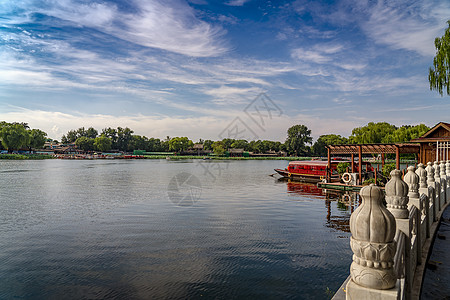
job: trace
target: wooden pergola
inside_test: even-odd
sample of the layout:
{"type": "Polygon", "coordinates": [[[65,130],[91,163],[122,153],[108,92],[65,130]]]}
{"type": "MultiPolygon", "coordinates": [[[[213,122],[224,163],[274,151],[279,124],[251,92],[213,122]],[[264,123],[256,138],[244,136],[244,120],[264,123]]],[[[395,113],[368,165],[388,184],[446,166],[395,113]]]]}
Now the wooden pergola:
{"type": "Polygon", "coordinates": [[[393,144],[354,144],[348,145],[344,144],[340,145],[327,145],[328,155],[328,169],[331,170],[331,155],[351,155],[351,166],[352,172],[355,172],[354,163],[354,156],[357,155],[360,163],[358,165],[359,178],[362,178],[362,154],[381,154],[382,166],[384,166],[385,162],[385,154],[396,154],[396,169],[400,169],[400,154],[411,153],[420,154],[420,144],[405,143],[401,143],[397,144],[391,143],[393,144]]]}

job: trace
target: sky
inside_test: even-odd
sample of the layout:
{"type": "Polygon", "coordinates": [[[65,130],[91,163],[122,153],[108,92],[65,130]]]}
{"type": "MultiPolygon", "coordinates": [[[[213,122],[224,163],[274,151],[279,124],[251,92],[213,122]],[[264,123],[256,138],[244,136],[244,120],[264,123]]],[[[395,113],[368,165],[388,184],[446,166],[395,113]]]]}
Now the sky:
{"type": "Polygon", "coordinates": [[[446,0],[416,1],[374,1],[348,0],[326,1],[189,0],[102,0],[94,1],[72,0],[0,0],[0,119],[9,122],[27,122],[31,128],[43,129],[51,138],[58,139],[69,130],[91,126],[99,130],[108,127],[130,127],[136,134],[159,138],[186,136],[193,140],[230,138],[261,139],[285,141],[288,127],[297,124],[307,125],[315,139],[324,134],[350,135],[353,128],[363,126],[370,122],[388,122],[397,126],[423,123],[430,127],[442,121],[449,122],[450,98],[429,90],[428,73],[435,54],[434,39],[443,35],[450,17],[450,2],[446,0]]]}

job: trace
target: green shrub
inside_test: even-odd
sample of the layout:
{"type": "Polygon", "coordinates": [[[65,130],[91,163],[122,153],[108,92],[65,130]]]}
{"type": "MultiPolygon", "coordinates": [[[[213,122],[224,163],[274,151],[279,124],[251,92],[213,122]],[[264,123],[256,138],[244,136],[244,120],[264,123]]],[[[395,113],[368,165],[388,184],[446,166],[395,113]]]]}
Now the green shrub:
{"type": "MultiPolygon", "coordinates": [[[[363,185],[368,185],[374,183],[375,183],[375,178],[369,178],[363,181],[363,185]]],[[[382,186],[384,185],[383,181],[379,178],[377,178],[377,184],[378,186],[382,186]]]]}
{"type": "Polygon", "coordinates": [[[350,167],[350,163],[347,162],[343,163],[342,162],[337,165],[337,170],[340,175],[345,174],[343,173],[347,172],[347,168],[350,167]]]}
{"type": "Polygon", "coordinates": [[[395,163],[391,163],[389,164],[385,164],[382,169],[383,176],[387,177],[385,178],[390,178],[390,172],[396,168],[396,164],[395,163]]]}
{"type": "Polygon", "coordinates": [[[28,159],[27,158],[25,155],[18,154],[0,154],[0,159],[18,160],[28,159]]]}

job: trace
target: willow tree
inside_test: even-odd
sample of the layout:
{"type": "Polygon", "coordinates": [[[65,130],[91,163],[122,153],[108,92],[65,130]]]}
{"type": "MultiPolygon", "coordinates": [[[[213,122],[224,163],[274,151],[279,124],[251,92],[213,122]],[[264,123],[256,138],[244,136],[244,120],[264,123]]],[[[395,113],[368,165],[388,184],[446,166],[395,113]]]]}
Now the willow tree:
{"type": "Polygon", "coordinates": [[[437,37],[435,40],[436,55],[434,58],[433,63],[434,69],[430,68],[428,77],[430,84],[430,90],[437,90],[442,97],[444,88],[446,91],[447,95],[450,95],[450,20],[447,22],[449,26],[446,30],[444,34],[441,38],[437,37]]]}

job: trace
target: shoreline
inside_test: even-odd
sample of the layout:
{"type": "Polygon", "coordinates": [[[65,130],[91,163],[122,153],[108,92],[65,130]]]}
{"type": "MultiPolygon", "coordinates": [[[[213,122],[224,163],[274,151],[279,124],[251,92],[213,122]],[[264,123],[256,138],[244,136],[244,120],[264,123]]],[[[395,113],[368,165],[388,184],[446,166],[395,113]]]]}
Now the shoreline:
{"type": "MultiPolygon", "coordinates": [[[[285,160],[289,161],[300,160],[326,160],[325,158],[309,157],[272,157],[268,156],[254,157],[227,157],[205,156],[190,155],[182,156],[151,155],[138,155],[105,156],[85,155],[81,156],[77,155],[69,155],[61,156],[46,154],[0,154],[0,160],[33,160],[56,159],[84,160],[111,159],[151,159],[183,160],[186,159],[213,160],[285,160]]],[[[369,159],[364,160],[375,164],[379,164],[382,162],[369,159]]],[[[408,164],[416,162],[410,160],[401,160],[401,163],[408,164]]],[[[390,163],[395,162],[395,160],[386,160],[385,163],[390,163]]]]}

